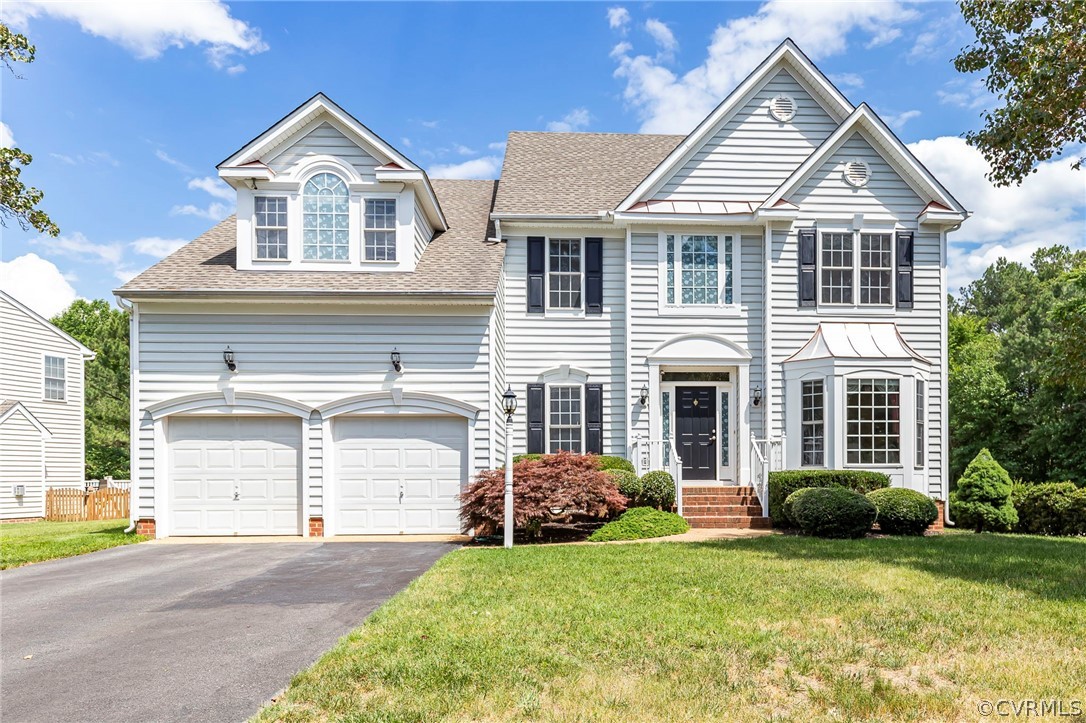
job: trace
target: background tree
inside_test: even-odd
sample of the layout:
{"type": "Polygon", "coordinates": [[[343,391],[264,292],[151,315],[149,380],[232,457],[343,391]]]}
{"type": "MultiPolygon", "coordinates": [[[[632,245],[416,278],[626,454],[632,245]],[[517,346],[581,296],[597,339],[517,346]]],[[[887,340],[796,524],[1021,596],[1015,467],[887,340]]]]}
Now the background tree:
{"type": "Polygon", "coordinates": [[[129,329],[127,313],[111,307],[105,300],[90,301],[78,299],[51,322],[97,353],[96,358],[86,364],[86,411],[85,428],[86,450],[86,471],[88,478],[99,479],[108,475],[120,479],[129,478],[129,329]]]}
{"type": "MultiPolygon", "coordinates": [[[[43,192],[22,182],[20,178],[22,168],[32,163],[32,156],[18,148],[1,147],[0,152],[0,224],[6,227],[9,221],[14,220],[25,230],[32,228],[55,237],[59,234],[59,227],[38,207],[44,196],[43,192]]],[[[13,64],[34,62],[35,48],[24,35],[12,32],[6,25],[0,23],[0,61],[18,78],[13,64]]]]}
{"type": "MultiPolygon", "coordinates": [[[[1059,154],[1068,145],[1086,143],[1086,0],[959,0],[964,19],[974,28],[977,39],[954,59],[955,68],[962,73],[987,72],[985,83],[989,91],[1004,101],[1002,106],[983,113],[984,129],[966,134],[967,141],[982,152],[992,167],[990,178],[997,186],[1018,183],[1035,170],[1038,163],[1059,154]]],[[[1079,157],[1073,167],[1080,168],[1084,158],[1079,157]]]]}

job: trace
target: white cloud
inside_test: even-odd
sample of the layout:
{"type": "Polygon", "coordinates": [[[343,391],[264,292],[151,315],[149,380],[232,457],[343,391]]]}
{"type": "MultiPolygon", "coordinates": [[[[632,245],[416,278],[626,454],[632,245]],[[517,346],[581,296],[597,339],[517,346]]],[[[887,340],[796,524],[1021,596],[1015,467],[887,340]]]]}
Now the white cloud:
{"type": "Polygon", "coordinates": [[[608,8],[607,13],[608,22],[611,29],[625,33],[630,23],[630,15],[626,7],[614,7],[608,8]]]}
{"type": "Polygon", "coordinates": [[[816,60],[846,52],[848,34],[860,31],[881,42],[898,26],[917,18],[917,12],[895,1],[842,3],[790,2],[786,0],[769,0],[753,15],[737,18],[715,29],[704,63],[680,76],[664,67],[659,59],[632,54],[632,47],[624,43],[616,46],[611,53],[618,63],[615,76],[625,81],[624,99],[641,116],[643,132],[686,133],[691,129],[786,37],[792,37],[809,56],[816,60]]]}
{"type": "Polygon", "coordinates": [[[502,158],[497,156],[486,156],[456,164],[440,164],[432,166],[429,170],[429,175],[434,178],[445,179],[496,179],[502,166],[502,158]]]}
{"type": "Polygon", "coordinates": [[[499,141],[499,142],[488,143],[488,149],[494,151],[505,152],[507,144],[506,141],[499,141]]]}
{"type": "Polygon", "coordinates": [[[46,318],[50,318],[67,308],[77,297],[76,291],[55,264],[31,252],[7,262],[0,261],[0,288],[46,318]]]}
{"type": "Polygon", "coordinates": [[[78,23],[84,32],[104,38],[125,48],[141,59],[159,58],[168,48],[183,48],[187,46],[205,46],[209,63],[216,68],[235,73],[245,68],[231,60],[238,55],[259,53],[268,49],[258,29],[232,16],[228,7],[218,0],[190,0],[186,2],[157,2],[146,0],[96,0],[88,2],[73,0],[23,0],[18,3],[6,2],[3,14],[5,22],[24,29],[32,18],[46,16],[78,23]]]}
{"type": "Polygon", "coordinates": [[[131,242],[130,246],[138,253],[154,257],[160,259],[165,257],[177,250],[188,242],[184,239],[166,239],[158,237],[144,237],[131,242]]]}
{"type": "Polygon", "coordinates": [[[666,24],[659,20],[654,18],[650,18],[645,23],[645,29],[654,40],[660,49],[660,59],[672,58],[678,47],[678,42],[671,30],[666,24]]]}
{"type": "Polygon", "coordinates": [[[236,191],[219,179],[214,177],[192,178],[188,183],[189,190],[202,190],[214,197],[231,202],[236,202],[236,191]]]}
{"type": "Polygon", "coordinates": [[[106,165],[117,167],[121,164],[111,154],[105,151],[93,151],[85,154],[70,155],[58,153],[49,153],[50,156],[68,165],[106,165]]]}
{"type": "Polygon", "coordinates": [[[552,132],[575,132],[583,130],[590,124],[592,117],[587,108],[576,108],[567,113],[561,120],[548,122],[546,126],[546,130],[552,132]]]}
{"type": "Polygon", "coordinates": [[[438,127],[440,122],[437,120],[423,120],[419,123],[424,127],[429,129],[433,129],[438,127]]]}
{"type": "Polygon", "coordinates": [[[402,137],[401,140],[401,145],[402,145],[406,148],[410,148],[412,147],[412,143],[410,139],[406,137],[402,137]]]}
{"type": "Polygon", "coordinates": [[[469,155],[473,155],[477,152],[475,150],[467,146],[457,143],[453,143],[453,149],[457,154],[466,156],[469,155]]]}
{"type": "Polygon", "coordinates": [[[77,231],[71,234],[54,238],[45,236],[32,240],[31,244],[42,248],[45,254],[51,256],[60,256],[74,260],[113,264],[119,264],[123,254],[123,246],[119,243],[96,244],[92,242],[82,233],[77,231]]]}
{"type": "Polygon", "coordinates": [[[136,276],[141,272],[141,269],[125,268],[119,268],[114,269],[113,275],[122,285],[126,283],[136,276]]]}
{"type": "Polygon", "coordinates": [[[8,148],[12,148],[16,147],[13,134],[9,126],[1,121],[0,122],[0,147],[8,148]]]}
{"type": "Polygon", "coordinates": [[[977,109],[983,107],[996,99],[988,90],[982,78],[969,79],[965,78],[955,78],[944,84],[942,88],[935,92],[941,103],[969,109],[977,109]]]}
{"type": "Polygon", "coordinates": [[[889,113],[880,113],[881,118],[895,131],[900,131],[908,121],[918,117],[922,114],[920,110],[909,110],[897,114],[889,113]]]}
{"type": "Polygon", "coordinates": [[[936,12],[924,30],[915,34],[914,44],[905,58],[910,62],[926,60],[943,60],[951,58],[971,36],[967,25],[959,13],[936,12]]]}
{"type": "Polygon", "coordinates": [[[1072,159],[1061,159],[1045,162],[1019,186],[996,187],[985,178],[991,168],[980,152],[958,137],[940,137],[909,144],[909,148],[917,157],[973,215],[961,228],[950,236],[949,265],[949,284],[952,290],[979,276],[987,266],[1000,257],[1026,262],[1037,248],[1060,243],[1086,249],[1086,198],[1083,193],[1083,173],[1071,169],[1072,159]]]}
{"type": "Polygon", "coordinates": [[[191,174],[194,172],[192,168],[186,164],[172,157],[163,150],[161,149],[156,149],[155,154],[158,159],[184,173],[191,174]]]}
{"type": "Polygon", "coordinates": [[[177,216],[193,216],[208,219],[214,221],[220,221],[233,213],[233,206],[217,202],[212,202],[206,208],[191,204],[176,205],[171,208],[170,215],[177,216]]]}
{"type": "Polygon", "coordinates": [[[835,86],[842,90],[855,90],[862,89],[865,83],[864,78],[860,75],[856,73],[841,73],[839,74],[831,74],[827,76],[835,86]]]}

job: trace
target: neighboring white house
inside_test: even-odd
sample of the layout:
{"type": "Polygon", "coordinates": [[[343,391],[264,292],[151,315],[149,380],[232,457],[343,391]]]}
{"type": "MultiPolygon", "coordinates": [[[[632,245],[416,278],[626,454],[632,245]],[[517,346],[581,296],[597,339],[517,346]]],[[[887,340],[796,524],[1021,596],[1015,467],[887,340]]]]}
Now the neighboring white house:
{"type": "Polygon", "coordinates": [[[218,166],[219,175],[237,190],[238,212],[117,291],[132,309],[133,518],[156,535],[251,534],[447,533],[459,530],[457,495],[475,472],[500,465],[506,456],[500,395],[510,385],[521,401],[513,425],[513,452],[570,450],[630,456],[640,468],[669,467],[686,482],[706,486],[754,485],[762,499],[768,467],[856,468],[885,470],[896,484],[946,498],[946,236],[969,215],[866,105],[853,106],[790,41],[784,42],[688,136],[511,132],[500,181],[430,181],[424,171],[323,95],[311,98],[218,166]]]}
{"type": "Polygon", "coordinates": [[[94,358],[93,352],[8,294],[0,290],[0,520],[39,518],[45,515],[45,489],[49,486],[84,486],[84,362],[94,358]]]}

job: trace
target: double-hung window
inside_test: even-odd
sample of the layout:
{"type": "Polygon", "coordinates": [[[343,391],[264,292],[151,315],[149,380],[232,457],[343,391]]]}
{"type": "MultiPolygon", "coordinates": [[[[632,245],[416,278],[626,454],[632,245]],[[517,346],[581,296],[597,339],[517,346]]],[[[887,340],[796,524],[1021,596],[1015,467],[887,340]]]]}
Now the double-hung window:
{"type": "Polygon", "coordinates": [[[287,260],[288,254],[287,198],[282,196],[256,196],[255,203],[256,258],[266,260],[287,260]]]}
{"type": "Polygon", "coordinates": [[[824,466],[825,434],[825,396],[823,379],[802,382],[801,394],[802,398],[801,443],[801,466],[824,466]]]}
{"type": "Polygon", "coordinates": [[[893,243],[891,233],[861,233],[857,242],[856,235],[850,232],[822,232],[821,237],[821,303],[836,305],[889,306],[893,303],[893,243]]]}
{"type": "Polygon", "coordinates": [[[548,452],[553,453],[563,450],[578,453],[582,452],[582,405],[581,386],[567,385],[549,385],[548,390],[549,395],[548,444],[548,452]]]}
{"type": "Polygon", "coordinates": [[[44,356],[44,373],[43,396],[46,401],[66,401],[66,361],[64,357],[48,356],[44,356]]]}
{"type": "Polygon", "coordinates": [[[916,383],[915,417],[916,433],[916,437],[915,468],[923,468],[926,449],[927,446],[925,436],[925,407],[926,395],[925,382],[917,378],[916,383]]]}
{"type": "Polygon", "coordinates": [[[582,241],[578,239],[556,239],[549,239],[548,256],[548,306],[552,309],[580,309],[582,305],[582,241]]]}
{"type": "Polygon", "coordinates": [[[396,261],[396,199],[367,199],[365,206],[364,241],[366,261],[396,261]]]}
{"type": "Polygon", "coordinates": [[[665,238],[664,251],[666,259],[666,305],[671,306],[728,306],[733,304],[734,292],[733,278],[734,272],[733,237],[699,234],[692,235],[682,234],[677,235],[667,234],[665,238]]]}
{"type": "Polygon", "coordinates": [[[317,174],[306,183],[303,190],[303,260],[349,261],[349,191],[343,180],[335,174],[325,172],[317,174]]]}
{"type": "Polygon", "coordinates": [[[846,460],[849,465],[875,465],[900,464],[900,381],[896,379],[848,379],[847,384],[846,406],[847,418],[846,447],[846,460]]]}

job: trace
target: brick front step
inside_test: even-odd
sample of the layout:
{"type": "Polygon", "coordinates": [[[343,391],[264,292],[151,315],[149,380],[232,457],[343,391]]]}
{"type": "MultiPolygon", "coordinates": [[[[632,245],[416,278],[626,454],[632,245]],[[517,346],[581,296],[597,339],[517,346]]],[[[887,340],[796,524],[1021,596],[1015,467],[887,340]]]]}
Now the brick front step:
{"type": "Polygon", "coordinates": [[[700,516],[750,516],[757,517],[762,515],[762,509],[760,505],[756,504],[689,504],[684,499],[683,512],[685,517],[700,516]]]}
{"type": "Polygon", "coordinates": [[[771,527],[770,519],[766,517],[740,516],[684,516],[692,528],[728,528],[751,529],[767,529],[771,527]]]}
{"type": "Polygon", "coordinates": [[[690,495],[704,495],[737,494],[756,496],[756,490],[751,486],[689,486],[683,485],[683,491],[684,497],[690,495]]]}
{"type": "Polygon", "coordinates": [[[756,495],[734,495],[730,494],[726,495],[690,495],[684,494],[683,497],[684,504],[745,504],[752,505],[756,504],[761,505],[756,495]]]}

